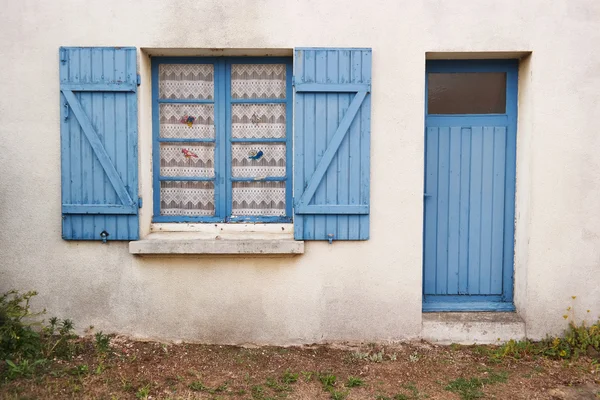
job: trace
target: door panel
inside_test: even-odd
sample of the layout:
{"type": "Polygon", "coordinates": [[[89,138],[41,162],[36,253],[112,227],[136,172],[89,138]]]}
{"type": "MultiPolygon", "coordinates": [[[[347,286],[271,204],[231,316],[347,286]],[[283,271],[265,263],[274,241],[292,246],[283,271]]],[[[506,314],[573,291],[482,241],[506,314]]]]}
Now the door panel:
{"type": "MultiPolygon", "coordinates": [[[[514,162],[516,126],[516,102],[511,101],[516,94],[516,85],[507,84],[507,114],[481,115],[427,115],[425,135],[424,258],[424,311],[483,310],[506,309],[512,307],[512,291],[514,195],[514,162]]],[[[507,71],[508,79],[516,78],[516,68],[507,71]]]]}

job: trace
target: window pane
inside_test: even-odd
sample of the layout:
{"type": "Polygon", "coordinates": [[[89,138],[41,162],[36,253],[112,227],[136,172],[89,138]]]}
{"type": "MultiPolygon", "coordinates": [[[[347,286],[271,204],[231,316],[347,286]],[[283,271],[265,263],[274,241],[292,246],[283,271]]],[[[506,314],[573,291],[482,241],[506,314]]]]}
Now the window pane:
{"type": "Polygon", "coordinates": [[[160,138],[215,138],[214,117],[214,104],[160,104],[159,116],[160,134],[160,138]]]}
{"type": "Polygon", "coordinates": [[[232,187],[232,216],[285,216],[285,194],[286,182],[233,182],[232,187]]]}
{"type": "Polygon", "coordinates": [[[285,98],[286,88],[286,68],[285,64],[233,64],[231,68],[231,95],[233,99],[280,98],[285,98]]]}
{"type": "Polygon", "coordinates": [[[214,216],[215,212],[214,199],[214,182],[187,181],[160,181],[160,215],[183,216],[214,216]]]}
{"type": "Polygon", "coordinates": [[[472,114],[505,113],[506,107],[506,72],[477,73],[428,73],[428,114],[472,114]]]}
{"type": "Polygon", "coordinates": [[[164,99],[202,99],[209,100],[214,98],[214,66],[211,64],[159,64],[159,98],[164,99]]]}
{"type": "Polygon", "coordinates": [[[286,177],[286,147],[285,143],[232,143],[232,177],[262,178],[267,177],[286,177]]]}
{"type": "Polygon", "coordinates": [[[232,104],[232,138],[284,138],[286,135],[286,104],[232,104]]]}
{"type": "Polygon", "coordinates": [[[172,177],[214,177],[214,143],[202,143],[164,142],[160,144],[160,175],[172,177]]]}

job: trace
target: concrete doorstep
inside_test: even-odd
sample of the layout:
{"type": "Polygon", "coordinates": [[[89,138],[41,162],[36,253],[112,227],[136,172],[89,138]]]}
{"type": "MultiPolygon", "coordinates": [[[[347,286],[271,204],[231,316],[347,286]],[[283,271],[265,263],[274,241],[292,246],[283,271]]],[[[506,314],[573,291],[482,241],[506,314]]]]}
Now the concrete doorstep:
{"type": "Polygon", "coordinates": [[[437,312],[433,313],[423,313],[422,328],[422,338],[428,341],[443,344],[449,344],[454,343],[467,345],[472,344],[493,344],[504,343],[511,339],[522,340],[526,338],[525,323],[517,313],[511,312],[437,312]]]}

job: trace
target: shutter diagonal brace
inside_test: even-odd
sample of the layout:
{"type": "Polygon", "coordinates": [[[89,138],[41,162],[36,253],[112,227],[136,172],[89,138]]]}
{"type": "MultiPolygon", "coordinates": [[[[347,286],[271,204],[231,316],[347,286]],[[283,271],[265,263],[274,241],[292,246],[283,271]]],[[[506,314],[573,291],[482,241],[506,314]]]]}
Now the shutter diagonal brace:
{"type": "Polygon", "coordinates": [[[367,94],[367,91],[358,91],[347,110],[322,157],[309,181],[307,186],[298,203],[298,208],[302,208],[309,207],[308,204],[314,195],[327,169],[331,163],[354,119],[367,94]]]}
{"type": "Polygon", "coordinates": [[[65,89],[60,89],[77,119],[97,158],[108,177],[116,193],[123,205],[128,206],[135,206],[135,205],[124,184],[106,151],[103,146],[91,122],[82,108],[73,91],[65,89]]]}

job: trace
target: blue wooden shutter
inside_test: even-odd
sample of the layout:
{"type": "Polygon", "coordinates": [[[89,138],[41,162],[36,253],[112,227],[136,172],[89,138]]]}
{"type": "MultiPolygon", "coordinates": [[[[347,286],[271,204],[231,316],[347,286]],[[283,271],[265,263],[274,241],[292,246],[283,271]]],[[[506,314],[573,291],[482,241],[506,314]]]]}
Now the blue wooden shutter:
{"type": "Polygon", "coordinates": [[[137,161],[137,72],[135,48],[85,48],[61,47],[59,53],[61,129],[62,220],[62,237],[69,240],[134,240],[139,238],[137,161]]]}
{"type": "Polygon", "coordinates": [[[371,49],[338,49],[300,48],[295,50],[294,65],[295,83],[294,176],[294,221],[295,239],[300,240],[365,240],[369,238],[370,147],[370,99],[371,77],[371,49]]]}

